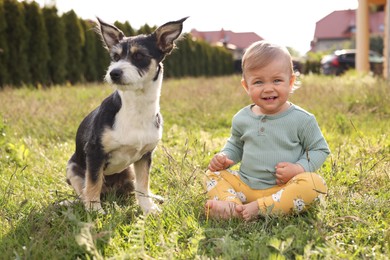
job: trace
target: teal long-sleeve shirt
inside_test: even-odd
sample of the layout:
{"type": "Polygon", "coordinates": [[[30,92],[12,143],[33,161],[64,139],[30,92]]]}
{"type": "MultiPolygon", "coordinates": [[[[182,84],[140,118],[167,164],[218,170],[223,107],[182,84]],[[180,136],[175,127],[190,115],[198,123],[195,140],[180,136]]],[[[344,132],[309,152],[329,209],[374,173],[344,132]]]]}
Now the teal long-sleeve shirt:
{"type": "Polygon", "coordinates": [[[235,164],[240,163],[239,171],[240,179],[253,189],[266,189],[276,185],[275,166],[280,162],[287,162],[300,164],[306,172],[314,172],[319,169],[326,159],[330,152],[328,145],[319,127],[314,115],[308,112],[296,105],[292,104],[287,111],[274,115],[256,115],[251,110],[252,105],[248,105],[235,114],[232,121],[231,135],[222,150],[235,164]]]}

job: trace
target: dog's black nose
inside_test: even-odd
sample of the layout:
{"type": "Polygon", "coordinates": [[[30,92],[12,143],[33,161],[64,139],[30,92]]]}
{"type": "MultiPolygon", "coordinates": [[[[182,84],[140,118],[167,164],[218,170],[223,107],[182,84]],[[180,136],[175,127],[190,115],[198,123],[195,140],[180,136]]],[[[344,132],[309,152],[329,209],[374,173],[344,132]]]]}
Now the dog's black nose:
{"type": "Polygon", "coordinates": [[[114,69],[110,72],[110,76],[113,81],[116,82],[120,81],[121,77],[122,77],[123,71],[120,69],[114,69]]]}

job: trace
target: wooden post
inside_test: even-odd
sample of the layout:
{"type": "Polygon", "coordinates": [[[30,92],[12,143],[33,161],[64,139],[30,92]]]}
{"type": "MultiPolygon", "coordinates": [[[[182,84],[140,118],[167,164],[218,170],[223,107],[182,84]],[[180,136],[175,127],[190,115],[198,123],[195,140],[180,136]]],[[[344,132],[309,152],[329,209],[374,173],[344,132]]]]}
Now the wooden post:
{"type": "Polygon", "coordinates": [[[356,48],[357,50],[355,67],[357,71],[362,72],[369,72],[370,69],[368,56],[369,58],[369,11],[368,0],[359,0],[359,2],[356,19],[357,28],[356,37],[356,48]]]}
{"type": "Polygon", "coordinates": [[[383,75],[385,79],[390,80],[390,68],[389,64],[390,54],[390,49],[389,45],[390,35],[389,36],[390,30],[390,6],[389,1],[386,1],[385,12],[385,18],[384,29],[385,27],[384,36],[384,54],[383,52],[384,58],[384,62],[383,75]]]}

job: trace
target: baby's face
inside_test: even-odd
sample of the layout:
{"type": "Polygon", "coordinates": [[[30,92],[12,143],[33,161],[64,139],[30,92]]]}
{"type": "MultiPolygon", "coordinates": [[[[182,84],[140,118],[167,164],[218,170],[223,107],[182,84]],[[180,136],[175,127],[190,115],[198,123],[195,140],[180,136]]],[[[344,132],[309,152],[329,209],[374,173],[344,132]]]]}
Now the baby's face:
{"type": "Polygon", "coordinates": [[[256,69],[245,72],[245,79],[242,80],[242,84],[253,101],[260,109],[259,114],[274,114],[282,112],[288,108],[287,102],[293,87],[295,77],[289,69],[284,60],[275,60],[260,69],[256,69]]]}

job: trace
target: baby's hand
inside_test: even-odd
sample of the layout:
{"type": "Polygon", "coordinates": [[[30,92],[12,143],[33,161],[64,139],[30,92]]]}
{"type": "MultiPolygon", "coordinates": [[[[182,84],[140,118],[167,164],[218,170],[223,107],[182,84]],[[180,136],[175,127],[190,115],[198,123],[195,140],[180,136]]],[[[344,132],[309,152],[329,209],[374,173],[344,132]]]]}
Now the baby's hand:
{"type": "Polygon", "coordinates": [[[278,185],[282,185],[286,184],[289,180],[298,174],[304,172],[304,168],[300,165],[287,162],[281,162],[276,165],[276,182],[278,185]]]}
{"type": "Polygon", "coordinates": [[[231,165],[234,164],[234,161],[230,160],[224,153],[219,153],[214,156],[210,162],[209,166],[208,167],[209,170],[214,172],[217,171],[223,170],[227,168],[231,165]]]}

